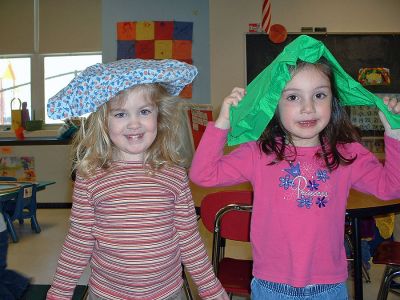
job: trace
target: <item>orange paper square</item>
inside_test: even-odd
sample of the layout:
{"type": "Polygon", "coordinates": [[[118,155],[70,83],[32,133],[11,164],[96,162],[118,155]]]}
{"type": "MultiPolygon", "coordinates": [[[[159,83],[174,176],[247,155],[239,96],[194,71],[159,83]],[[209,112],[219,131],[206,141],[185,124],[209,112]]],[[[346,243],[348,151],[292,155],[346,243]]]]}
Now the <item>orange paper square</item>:
{"type": "Polygon", "coordinates": [[[182,40],[174,40],[173,43],[173,51],[172,58],[179,60],[184,60],[191,59],[192,57],[192,41],[182,40]]]}
{"type": "Polygon", "coordinates": [[[155,40],[155,59],[168,59],[172,58],[172,40],[155,40]]]}
{"type": "Polygon", "coordinates": [[[154,22],[146,21],[142,21],[144,22],[137,22],[136,25],[136,40],[154,40],[154,22]]]}
{"type": "Polygon", "coordinates": [[[117,40],[135,40],[136,36],[136,23],[134,22],[118,22],[117,25],[117,40]]]}
{"type": "Polygon", "coordinates": [[[181,92],[179,96],[182,98],[184,98],[188,99],[192,98],[192,84],[189,84],[184,87],[184,88],[181,92]]]}

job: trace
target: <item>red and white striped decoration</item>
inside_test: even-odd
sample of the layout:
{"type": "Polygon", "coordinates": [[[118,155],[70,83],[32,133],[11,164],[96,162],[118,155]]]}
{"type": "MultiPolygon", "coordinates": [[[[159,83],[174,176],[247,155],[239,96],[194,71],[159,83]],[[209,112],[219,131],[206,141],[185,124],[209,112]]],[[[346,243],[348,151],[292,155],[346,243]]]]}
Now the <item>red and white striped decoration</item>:
{"type": "Polygon", "coordinates": [[[271,19],[271,7],[270,0],[264,0],[262,7],[262,20],[261,27],[263,31],[264,31],[268,34],[270,29],[271,19]]]}

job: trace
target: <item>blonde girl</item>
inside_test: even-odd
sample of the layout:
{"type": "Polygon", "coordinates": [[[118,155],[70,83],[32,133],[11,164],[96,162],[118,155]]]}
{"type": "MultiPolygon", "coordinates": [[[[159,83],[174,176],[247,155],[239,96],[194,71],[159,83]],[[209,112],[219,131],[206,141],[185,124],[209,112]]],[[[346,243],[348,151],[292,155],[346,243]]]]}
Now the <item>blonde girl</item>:
{"type": "Polygon", "coordinates": [[[73,142],[74,169],[76,173],[70,227],[61,252],[55,277],[47,296],[48,300],[71,299],[76,284],[87,264],[90,264],[89,300],[167,299],[171,300],[182,299],[182,264],[186,267],[198,288],[201,299],[227,300],[228,297],[214,273],[198,231],[194,206],[188,182],[184,149],[182,142],[182,124],[179,100],[175,97],[198,73],[193,66],[172,60],[160,61],[124,60],[108,64],[96,65],[84,73],[50,101],[48,109],[53,117],[78,114],[91,110],[95,110],[81,127],[73,142]]]}

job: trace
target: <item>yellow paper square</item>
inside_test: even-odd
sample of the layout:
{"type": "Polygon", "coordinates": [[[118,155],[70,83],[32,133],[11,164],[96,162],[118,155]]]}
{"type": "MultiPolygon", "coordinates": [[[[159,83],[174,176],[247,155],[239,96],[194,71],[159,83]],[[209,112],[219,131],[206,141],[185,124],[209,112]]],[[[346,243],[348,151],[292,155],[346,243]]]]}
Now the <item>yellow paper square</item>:
{"type": "Polygon", "coordinates": [[[142,21],[136,23],[136,40],[154,40],[154,29],[155,27],[154,22],[148,21],[142,21]]]}
{"type": "Polygon", "coordinates": [[[156,40],[155,43],[155,59],[168,59],[172,58],[172,40],[156,40]]]}

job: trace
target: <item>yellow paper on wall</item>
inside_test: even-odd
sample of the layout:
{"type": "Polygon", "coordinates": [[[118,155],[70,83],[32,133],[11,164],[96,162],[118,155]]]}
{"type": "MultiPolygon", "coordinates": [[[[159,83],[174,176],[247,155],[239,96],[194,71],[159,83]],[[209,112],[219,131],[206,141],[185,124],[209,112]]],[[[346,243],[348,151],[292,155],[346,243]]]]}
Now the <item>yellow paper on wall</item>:
{"type": "Polygon", "coordinates": [[[172,40],[156,40],[155,43],[155,59],[168,59],[172,58],[172,40]]]}
{"type": "Polygon", "coordinates": [[[150,21],[144,21],[140,22],[137,22],[136,25],[136,39],[139,40],[154,40],[154,22],[150,21]]]}

